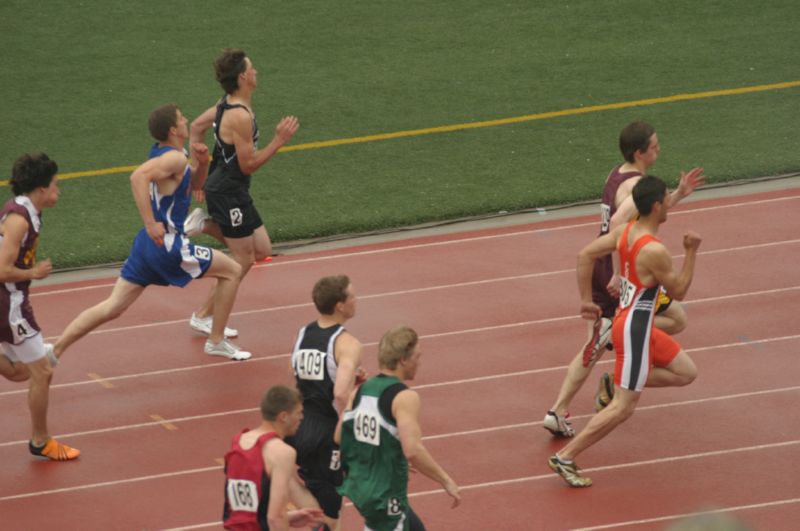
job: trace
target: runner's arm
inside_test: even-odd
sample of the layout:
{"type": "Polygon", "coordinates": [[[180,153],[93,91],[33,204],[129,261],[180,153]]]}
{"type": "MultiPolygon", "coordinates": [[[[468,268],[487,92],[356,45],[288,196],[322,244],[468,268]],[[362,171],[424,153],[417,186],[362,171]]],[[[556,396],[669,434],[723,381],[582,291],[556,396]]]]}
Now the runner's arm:
{"type": "Polygon", "coordinates": [[[284,145],[290,140],[299,127],[299,121],[293,116],[283,118],[276,127],[275,135],[268,145],[257,151],[252,140],[253,126],[251,116],[246,110],[238,108],[228,110],[225,119],[226,129],[232,132],[234,146],[235,145],[240,168],[244,174],[250,175],[260,168],[284,145]]]}
{"type": "Polygon", "coordinates": [[[212,127],[216,114],[216,104],[205,111],[191,122],[189,141],[190,145],[196,143],[205,143],[205,139],[206,131],[212,127]]]}
{"type": "Polygon", "coordinates": [[[207,146],[201,142],[191,144],[191,159],[192,163],[191,170],[191,188],[195,191],[202,190],[203,186],[208,175],[209,164],[210,158],[207,146]]]}
{"type": "Polygon", "coordinates": [[[414,391],[407,389],[397,394],[392,403],[392,412],[396,419],[400,440],[404,454],[410,465],[426,476],[442,485],[446,491],[453,499],[453,507],[459,506],[460,500],[459,488],[446,472],[433,458],[422,443],[422,436],[419,421],[420,402],[419,395],[414,391]]]}
{"type": "Polygon", "coordinates": [[[356,373],[361,363],[361,357],[362,347],[359,341],[355,337],[345,331],[336,340],[335,350],[337,357],[337,374],[333,392],[336,409],[340,416],[344,410],[355,384],[356,377],[356,373]]]}
{"type": "Polygon", "coordinates": [[[625,226],[619,226],[611,232],[597,238],[591,242],[579,252],[577,262],[576,272],[577,280],[582,307],[581,313],[584,318],[589,319],[593,319],[599,317],[599,308],[592,301],[592,274],[595,260],[611,253],[616,249],[617,242],[625,226]]]}
{"type": "Polygon", "coordinates": [[[265,464],[270,462],[271,466],[267,472],[270,479],[270,485],[269,504],[267,512],[268,528],[280,531],[287,531],[289,527],[288,508],[290,489],[290,483],[295,470],[296,451],[281,441],[275,442],[270,441],[271,444],[265,444],[262,453],[265,464]]]}
{"type": "Polygon", "coordinates": [[[343,417],[344,411],[352,409],[352,405],[354,401],[358,388],[354,388],[351,392],[345,408],[339,415],[339,418],[335,430],[333,439],[336,444],[339,445],[341,444],[341,436],[343,417]]]}
{"type": "Polygon", "coordinates": [[[663,244],[648,244],[639,252],[644,261],[645,268],[649,269],[656,281],[664,287],[669,296],[677,300],[684,300],[693,279],[694,270],[697,252],[701,239],[696,233],[689,231],[684,237],[685,258],[680,272],[676,272],[670,254],[663,244]]]}
{"type": "Polygon", "coordinates": [[[149,236],[159,245],[163,245],[163,238],[165,231],[163,224],[156,222],[152,210],[150,199],[150,183],[169,178],[182,172],[187,162],[186,156],[182,152],[175,150],[149,160],[140,166],[132,173],[130,178],[132,192],[141,218],[149,236]]]}

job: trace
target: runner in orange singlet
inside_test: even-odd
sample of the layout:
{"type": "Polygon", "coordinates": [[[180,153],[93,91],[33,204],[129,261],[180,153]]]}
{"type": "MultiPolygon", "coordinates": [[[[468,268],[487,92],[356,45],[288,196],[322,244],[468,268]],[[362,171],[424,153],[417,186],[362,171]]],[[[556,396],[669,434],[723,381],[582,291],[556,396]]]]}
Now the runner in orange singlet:
{"type": "Polygon", "coordinates": [[[576,456],[603,438],[632,415],[644,387],[679,386],[687,385],[695,379],[697,370],[692,360],[669,335],[653,326],[654,317],[659,291],[663,285],[670,297],[680,301],[685,297],[692,280],[697,251],[701,238],[690,230],[684,237],[685,259],[680,273],[674,269],[670,253],[656,237],[660,224],[666,221],[670,201],[666,198],[666,184],[655,176],[641,178],[633,190],[633,198],[640,215],[638,220],[619,227],[589,244],[579,254],[577,272],[582,302],[581,315],[586,319],[598,319],[601,308],[592,301],[591,278],[594,261],[619,249],[622,281],[620,309],[613,322],[613,341],[616,352],[615,382],[617,389],[609,405],[592,418],[584,430],[560,451],[549,459],[548,465],[572,487],[589,487],[592,483],[590,479],[582,476],[574,460],[576,456]]]}

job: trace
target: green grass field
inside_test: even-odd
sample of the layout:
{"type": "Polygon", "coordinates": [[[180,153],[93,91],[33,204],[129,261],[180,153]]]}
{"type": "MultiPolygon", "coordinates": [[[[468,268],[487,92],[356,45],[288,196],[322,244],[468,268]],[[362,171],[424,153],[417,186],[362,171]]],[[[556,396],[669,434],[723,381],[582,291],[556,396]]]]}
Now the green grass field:
{"type": "MultiPolygon", "coordinates": [[[[800,41],[797,37],[800,4],[792,0],[753,3],[742,0],[698,2],[575,1],[567,4],[512,0],[492,4],[473,0],[335,3],[312,0],[302,3],[180,1],[176,2],[54,1],[46,4],[6,0],[0,6],[3,125],[2,177],[7,179],[13,160],[24,151],[44,150],[58,161],[63,175],[142,163],[151,142],[145,124],[150,109],[174,101],[192,118],[221,96],[210,65],[222,47],[244,47],[259,71],[259,88],[253,101],[265,146],[279,117],[296,114],[302,125],[291,145],[307,148],[281,153],[254,175],[252,193],[274,240],[281,241],[368,230],[498,211],[546,206],[598,197],[607,172],[620,159],[615,140],[620,129],[632,119],[645,119],[657,127],[663,150],[654,172],[674,183],[679,170],[702,164],[712,183],[800,170],[796,125],[800,120],[800,86],[585,113],[499,125],[316,148],[305,146],[311,143],[480,122],[647,99],[799,81],[800,41]]],[[[51,256],[57,268],[122,261],[141,223],[130,195],[127,172],[64,179],[60,204],[47,214],[39,257],[51,256]]],[[[11,190],[3,186],[0,199],[8,199],[11,190]]]]}

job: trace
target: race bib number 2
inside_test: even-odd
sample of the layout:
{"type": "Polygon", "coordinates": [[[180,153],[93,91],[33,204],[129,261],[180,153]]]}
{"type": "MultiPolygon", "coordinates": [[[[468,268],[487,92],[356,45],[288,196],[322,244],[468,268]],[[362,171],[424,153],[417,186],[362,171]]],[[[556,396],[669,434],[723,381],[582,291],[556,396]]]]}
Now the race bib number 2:
{"type": "Polygon", "coordinates": [[[229,479],[227,483],[227,489],[228,501],[233,511],[257,512],[258,506],[258,492],[255,482],[249,480],[229,479]]]}
{"type": "Polygon", "coordinates": [[[233,208],[229,210],[230,222],[231,220],[231,226],[236,227],[242,225],[243,221],[243,216],[242,212],[240,208],[233,208]]]}

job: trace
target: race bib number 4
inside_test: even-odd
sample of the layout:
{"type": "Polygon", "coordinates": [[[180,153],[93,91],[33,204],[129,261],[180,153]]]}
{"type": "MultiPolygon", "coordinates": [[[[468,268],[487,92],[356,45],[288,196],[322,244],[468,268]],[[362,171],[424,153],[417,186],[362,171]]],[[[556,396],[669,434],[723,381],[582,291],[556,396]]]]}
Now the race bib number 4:
{"type": "Polygon", "coordinates": [[[9,328],[11,329],[15,344],[20,343],[26,339],[35,336],[40,332],[30,325],[26,319],[20,317],[19,320],[14,320],[9,322],[9,328]]]}
{"type": "Polygon", "coordinates": [[[356,413],[354,421],[355,440],[375,446],[380,446],[380,431],[378,418],[372,413],[365,411],[360,411],[356,413]]]}
{"type": "Polygon", "coordinates": [[[227,495],[229,504],[233,511],[257,512],[258,506],[258,492],[255,482],[249,480],[229,479],[227,483],[227,495]]]}
{"type": "Polygon", "coordinates": [[[295,373],[300,379],[307,380],[322,381],[324,378],[324,370],[326,354],[318,350],[312,349],[302,349],[297,352],[295,356],[295,373]]]}

